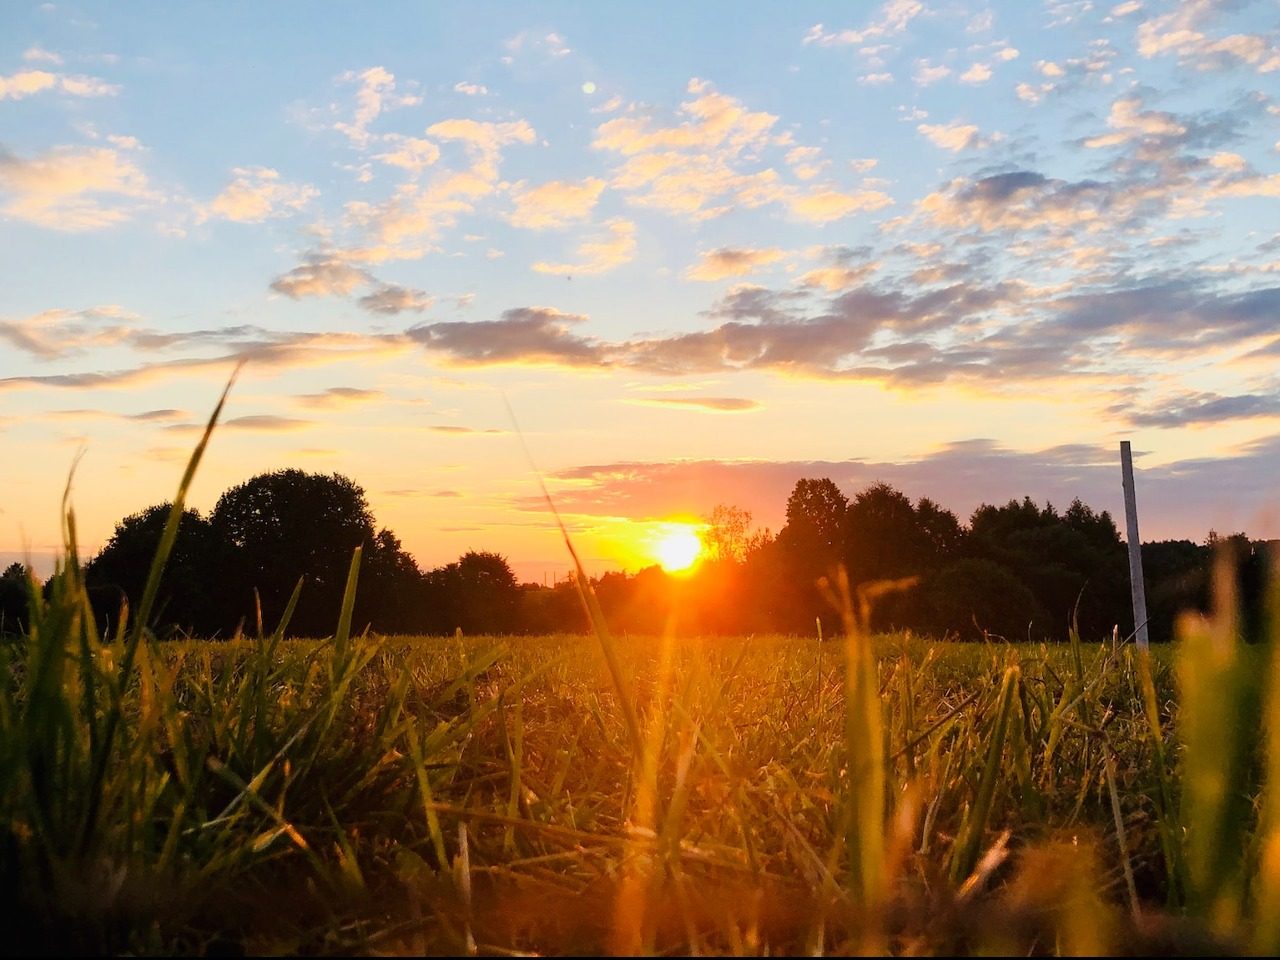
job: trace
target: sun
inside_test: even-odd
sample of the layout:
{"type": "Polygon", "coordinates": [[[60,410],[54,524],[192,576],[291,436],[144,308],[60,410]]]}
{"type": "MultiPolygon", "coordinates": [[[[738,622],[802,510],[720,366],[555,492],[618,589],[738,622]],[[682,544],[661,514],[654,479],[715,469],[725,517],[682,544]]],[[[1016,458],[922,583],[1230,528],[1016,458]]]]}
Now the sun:
{"type": "Polygon", "coordinates": [[[702,555],[704,548],[703,542],[694,530],[688,527],[680,527],[665,533],[654,543],[653,552],[661,567],[668,573],[679,573],[689,571],[696,563],[702,555]]]}

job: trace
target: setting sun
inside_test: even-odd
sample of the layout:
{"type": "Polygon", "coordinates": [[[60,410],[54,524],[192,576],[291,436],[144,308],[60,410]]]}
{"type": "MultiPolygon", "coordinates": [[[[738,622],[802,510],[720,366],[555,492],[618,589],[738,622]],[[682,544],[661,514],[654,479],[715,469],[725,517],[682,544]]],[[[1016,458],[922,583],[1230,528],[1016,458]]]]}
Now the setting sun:
{"type": "Polygon", "coordinates": [[[690,527],[681,527],[672,530],[661,537],[654,546],[654,555],[664,570],[670,573],[682,572],[691,569],[703,553],[703,543],[697,533],[690,527]]]}

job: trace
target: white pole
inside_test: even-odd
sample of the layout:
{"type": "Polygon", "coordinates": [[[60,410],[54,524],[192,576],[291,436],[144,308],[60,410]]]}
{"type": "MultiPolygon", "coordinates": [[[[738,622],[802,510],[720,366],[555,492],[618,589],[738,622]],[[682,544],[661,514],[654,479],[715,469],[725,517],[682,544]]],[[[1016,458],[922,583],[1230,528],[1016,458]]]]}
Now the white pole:
{"type": "Polygon", "coordinates": [[[1136,641],[1139,648],[1145,650],[1149,648],[1148,618],[1147,614],[1140,541],[1136,505],[1136,497],[1132,463],[1131,445],[1129,441],[1122,441],[1120,445],[1130,577],[1136,641]]]}

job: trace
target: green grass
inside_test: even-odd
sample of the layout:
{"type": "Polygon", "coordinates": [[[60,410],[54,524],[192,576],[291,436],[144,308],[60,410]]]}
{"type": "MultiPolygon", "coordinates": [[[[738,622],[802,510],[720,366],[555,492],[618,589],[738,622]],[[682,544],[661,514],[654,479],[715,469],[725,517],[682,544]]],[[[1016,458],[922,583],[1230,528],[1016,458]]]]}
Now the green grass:
{"type": "Polygon", "coordinates": [[[74,517],[67,511],[65,558],[47,591],[31,582],[29,634],[0,648],[0,873],[8,950],[40,952],[469,953],[925,953],[1274,952],[1280,945],[1280,798],[1265,786],[1280,776],[1280,665],[1268,647],[1240,644],[1230,577],[1220,576],[1217,614],[1180,625],[1178,644],[1142,656],[1130,646],[1071,641],[1057,646],[933,643],[911,635],[868,636],[866,608],[895,583],[827,590],[843,617],[842,637],[613,638],[595,615],[593,636],[431,639],[353,636],[350,622],[361,557],[356,551],[335,636],[317,641],[285,640],[288,613],[271,634],[225,642],[157,643],[146,625],[202,442],[188,468],[138,612],[123,612],[112,637],[97,636],[77,558],[74,517]]]}
{"type": "MultiPolygon", "coordinates": [[[[210,943],[234,941],[256,952],[492,949],[567,952],[630,948],[709,952],[987,949],[1059,943],[1074,923],[1133,944],[1151,931],[1130,922],[1124,876],[1127,863],[1146,911],[1168,907],[1169,874],[1156,823],[1158,783],[1135,658],[1103,647],[1084,647],[1077,676],[1071,648],[934,645],[909,637],[876,637],[873,662],[881,723],[880,750],[850,754],[845,660],[831,644],[803,638],[631,639],[616,644],[644,732],[646,758],[637,759],[603,654],[592,637],[354,640],[346,655],[334,641],[143,644],[128,692],[93,836],[84,849],[58,842],[83,815],[87,788],[70,767],[92,767],[80,672],[62,676],[64,695],[81,699],[55,726],[65,731],[56,786],[39,786],[34,754],[5,756],[6,876],[32,939],[84,950],[205,950],[210,943]],[[878,752],[884,776],[878,844],[868,842],[876,824],[856,823],[873,801],[850,774],[878,752]],[[1106,923],[1056,915],[1065,890],[1106,923]],[[1024,865],[1051,854],[1057,867],[1048,875],[1024,865]]],[[[34,737],[30,690],[18,685],[4,705],[6,749],[34,737]]],[[[1169,658],[1156,656],[1155,684],[1165,724],[1173,712],[1169,658]]],[[[1210,911],[1196,907],[1210,931],[1244,945],[1239,928],[1209,925],[1210,911]]]]}

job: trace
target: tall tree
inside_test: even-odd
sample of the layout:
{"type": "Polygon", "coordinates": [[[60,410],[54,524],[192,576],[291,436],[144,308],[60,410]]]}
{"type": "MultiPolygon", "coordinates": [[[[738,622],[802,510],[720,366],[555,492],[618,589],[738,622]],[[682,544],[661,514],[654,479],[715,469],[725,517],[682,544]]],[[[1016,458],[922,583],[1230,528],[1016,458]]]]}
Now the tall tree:
{"type": "Polygon", "coordinates": [[[516,632],[520,627],[518,619],[521,608],[520,592],[515,576],[505,558],[498,553],[469,551],[457,561],[429,572],[426,576],[431,632],[451,632],[456,629],[473,634],[499,634],[516,632]]]}
{"type": "Polygon", "coordinates": [[[822,618],[825,630],[834,631],[839,618],[822,597],[816,587],[817,579],[830,573],[841,559],[843,521],[848,505],[847,499],[830,478],[798,480],[786,505],[786,522],[771,550],[764,552],[765,569],[772,565],[767,578],[772,584],[768,600],[782,629],[799,632],[812,632],[816,617],[822,618]]]}
{"type": "Polygon", "coordinates": [[[849,501],[830,478],[806,479],[798,480],[786,504],[786,524],[778,537],[792,551],[810,553],[820,565],[828,565],[838,559],[842,540],[842,526],[849,501]]]}
{"type": "Polygon", "coordinates": [[[22,563],[13,562],[0,575],[0,635],[9,634],[20,634],[25,632],[28,612],[28,571],[22,563]]]}
{"type": "Polygon", "coordinates": [[[260,594],[264,625],[268,630],[279,619],[299,577],[306,580],[290,631],[298,635],[323,636],[335,629],[353,549],[364,545],[366,554],[373,552],[374,523],[363,488],[338,473],[323,475],[288,468],[255,477],[226,491],[219,499],[209,519],[215,534],[230,547],[231,562],[223,572],[226,584],[235,592],[237,607],[253,622],[253,590],[260,594]]]}
{"type": "MultiPolygon", "coordinates": [[[[225,582],[220,575],[222,552],[209,522],[194,509],[185,509],[179,523],[178,534],[164,572],[151,625],[161,633],[183,632],[207,637],[230,627],[222,610],[225,582]]],[[[85,579],[98,621],[103,624],[114,624],[120,616],[123,602],[136,611],[172,505],[166,503],[150,507],[122,519],[101,551],[86,566],[85,579]]]]}

